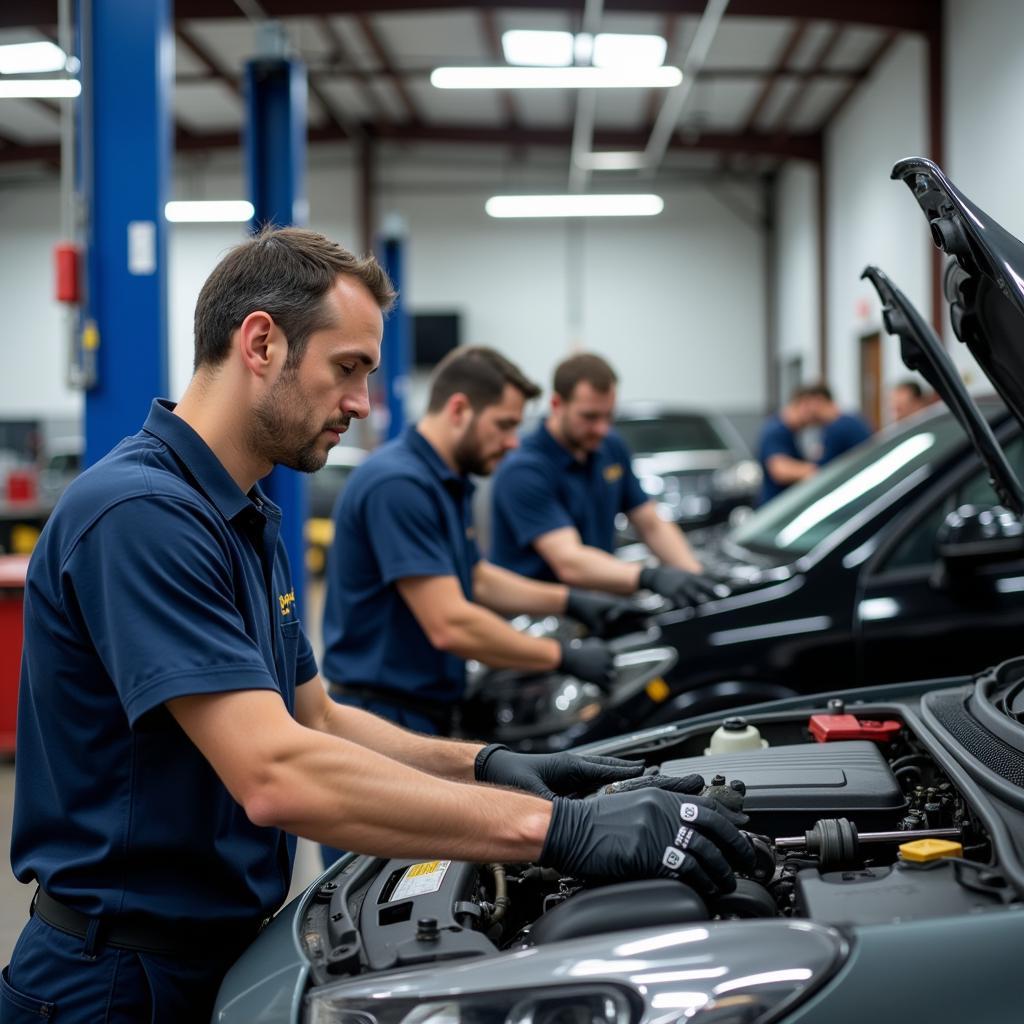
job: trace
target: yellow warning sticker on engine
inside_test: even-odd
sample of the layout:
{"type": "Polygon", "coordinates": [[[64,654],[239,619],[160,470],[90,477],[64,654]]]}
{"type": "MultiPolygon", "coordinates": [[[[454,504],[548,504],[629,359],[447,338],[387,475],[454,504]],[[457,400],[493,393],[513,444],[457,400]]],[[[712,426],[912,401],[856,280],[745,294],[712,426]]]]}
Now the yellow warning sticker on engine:
{"type": "Polygon", "coordinates": [[[390,900],[394,901],[420,895],[437,892],[452,861],[446,860],[417,863],[407,868],[392,893],[390,900]]]}

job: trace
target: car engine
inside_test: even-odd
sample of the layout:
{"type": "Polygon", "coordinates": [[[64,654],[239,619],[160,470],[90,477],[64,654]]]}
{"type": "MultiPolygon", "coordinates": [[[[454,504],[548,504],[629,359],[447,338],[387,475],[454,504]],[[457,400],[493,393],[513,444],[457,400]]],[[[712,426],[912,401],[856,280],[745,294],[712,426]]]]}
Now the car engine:
{"type": "Polygon", "coordinates": [[[316,892],[306,915],[303,938],[316,983],[343,976],[528,948],[568,939],[629,929],[754,918],[806,919],[836,928],[975,913],[999,907],[1017,898],[992,860],[992,847],[984,828],[935,760],[899,718],[879,721],[831,705],[827,714],[799,718],[776,715],[759,724],[765,740],[754,749],[707,754],[708,727],[623,751],[624,756],[644,756],[650,773],[682,776],[697,772],[705,778],[705,792],[749,815],[746,831],[757,851],[757,866],[749,876],[738,877],[735,892],[708,899],[675,880],[641,880],[597,886],[532,864],[495,864],[355,858],[316,892]]]}

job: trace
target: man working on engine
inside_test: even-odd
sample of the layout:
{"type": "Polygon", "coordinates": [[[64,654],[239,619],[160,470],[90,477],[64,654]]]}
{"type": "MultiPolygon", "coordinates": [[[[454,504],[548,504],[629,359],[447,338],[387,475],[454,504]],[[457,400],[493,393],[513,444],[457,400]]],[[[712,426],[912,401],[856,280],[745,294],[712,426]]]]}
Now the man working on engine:
{"type": "Polygon", "coordinates": [[[648,588],[685,607],[714,597],[714,585],[700,577],[701,566],[680,528],[659,518],[654,502],[644,493],[632,470],[630,451],[613,430],[617,378],[611,366],[597,354],[584,353],[567,358],[555,370],[550,412],[547,418],[497,470],[492,497],[492,561],[525,576],[624,595],[648,588]],[[661,563],[648,568],[613,557],[616,515],[625,513],[640,538],[661,563]]]}
{"type": "Polygon", "coordinates": [[[367,376],[379,364],[382,317],[393,295],[383,271],[311,231],[267,231],[229,251],[204,284],[197,304],[195,373],[179,404],[155,401],[145,425],[70,485],[47,522],[28,569],[11,861],[19,881],[39,884],[34,908],[0,983],[0,1023],[51,1018],[66,1024],[208,1021],[220,978],[288,893],[295,835],[376,855],[492,861],[538,861],[583,878],[675,877],[709,890],[733,887],[731,867],[752,867],[751,847],[711,800],[657,789],[580,801],[559,797],[639,774],[640,764],[567,755],[527,756],[499,748],[422,737],[327,697],[303,632],[279,533],[280,513],[257,485],[275,464],[314,472],[353,418],[368,415],[367,376]]]}

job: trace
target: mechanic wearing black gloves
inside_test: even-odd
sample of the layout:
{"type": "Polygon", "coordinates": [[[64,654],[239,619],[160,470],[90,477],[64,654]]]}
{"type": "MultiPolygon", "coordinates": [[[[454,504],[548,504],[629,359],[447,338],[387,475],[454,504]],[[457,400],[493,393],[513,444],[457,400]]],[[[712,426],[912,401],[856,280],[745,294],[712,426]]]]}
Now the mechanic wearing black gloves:
{"type": "Polygon", "coordinates": [[[641,582],[641,566],[615,559],[615,518],[625,514],[638,536],[658,559],[662,569],[698,575],[703,569],[680,528],[659,518],[654,502],[645,494],[631,468],[631,452],[612,428],[618,378],[607,362],[596,354],[582,353],[568,358],[556,368],[549,416],[497,470],[492,493],[492,562],[525,576],[626,596],[646,586],[684,606],[704,600],[707,592],[659,577],[656,586],[641,582]]]}
{"type": "Polygon", "coordinates": [[[682,777],[643,774],[643,762],[591,755],[553,754],[535,755],[512,752],[501,744],[491,744],[477,753],[473,772],[479,781],[517,788],[553,801],[553,813],[539,862],[582,878],[677,878],[706,894],[724,893],[734,889],[732,867],[750,871],[754,865],[754,851],[735,826],[745,824],[746,817],[719,805],[714,799],[700,795],[705,781],[699,774],[682,777]],[[589,800],[563,799],[587,791],[604,785],[615,791],[589,800]]]}
{"type": "Polygon", "coordinates": [[[642,629],[645,622],[650,617],[650,612],[636,604],[633,600],[598,592],[570,588],[565,608],[565,613],[583,624],[593,636],[600,637],[611,635],[620,635],[628,631],[642,629]]]}
{"type": "Polygon", "coordinates": [[[669,566],[647,567],[641,570],[639,577],[639,586],[665,597],[679,608],[694,606],[719,596],[717,585],[710,580],[696,574],[669,566]]]}

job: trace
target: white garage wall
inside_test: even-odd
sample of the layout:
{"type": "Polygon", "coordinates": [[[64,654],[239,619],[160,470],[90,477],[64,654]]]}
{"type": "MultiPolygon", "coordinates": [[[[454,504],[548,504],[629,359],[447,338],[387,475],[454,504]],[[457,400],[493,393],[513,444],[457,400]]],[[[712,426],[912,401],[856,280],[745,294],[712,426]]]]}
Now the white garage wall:
{"type": "Polygon", "coordinates": [[[780,367],[795,358],[801,358],[804,381],[819,380],[820,290],[818,286],[818,171],[808,163],[792,161],[783,166],[776,187],[776,234],[774,242],[775,287],[774,330],[780,367]]]}
{"type": "MultiPolygon", "coordinates": [[[[953,182],[970,198],[1016,236],[1024,239],[1024,134],[1020,130],[1020,100],[1024,92],[1024,5],[1017,0],[987,0],[982,4],[965,0],[946,0],[946,20],[946,171],[953,182]]],[[[947,322],[944,327],[952,354],[972,389],[991,391],[965,346],[958,342],[947,322]]]]}
{"type": "MultiPolygon", "coordinates": [[[[758,409],[764,402],[764,334],[763,241],[762,230],[697,185],[663,189],[667,208],[661,216],[640,221],[566,222],[498,222],[483,214],[487,191],[467,189],[456,194],[412,191],[405,183],[396,191],[381,190],[380,211],[398,211],[408,226],[406,298],[412,310],[461,309],[467,341],[494,345],[516,358],[529,373],[546,383],[556,362],[576,346],[591,347],[607,355],[621,369],[624,399],[672,399],[725,410],[758,409]]],[[[78,412],[82,397],[64,387],[58,305],[51,300],[50,248],[57,236],[57,195],[55,185],[8,186],[0,198],[4,226],[0,243],[0,302],[12,331],[5,343],[20,350],[10,362],[17,370],[0,378],[0,406],[8,416],[78,412]]],[[[170,392],[177,396],[191,376],[192,309],[202,282],[223,251],[242,237],[241,225],[172,225],[169,238],[170,340],[170,392]]],[[[351,170],[340,160],[337,166],[315,166],[308,175],[312,225],[351,247],[356,244],[355,187],[351,170]]],[[[188,169],[178,193],[217,199],[243,195],[239,174],[188,169]]],[[[753,210],[759,200],[753,192],[739,188],[731,199],[753,210]]]]}
{"type": "MultiPolygon", "coordinates": [[[[867,264],[880,266],[927,318],[931,303],[930,260],[932,245],[925,220],[905,185],[890,180],[891,167],[899,158],[927,153],[926,46],[920,37],[901,37],[866,84],[859,89],[826,135],[829,376],[841,404],[853,407],[859,403],[859,338],[881,328],[880,305],[871,286],[859,276],[867,264]]],[[[906,374],[898,358],[898,344],[883,332],[883,385],[906,374]]]]}

